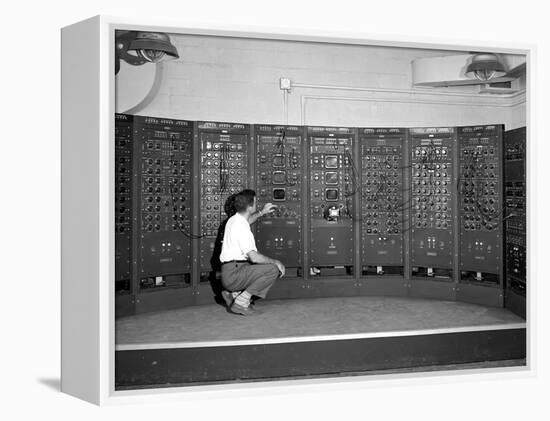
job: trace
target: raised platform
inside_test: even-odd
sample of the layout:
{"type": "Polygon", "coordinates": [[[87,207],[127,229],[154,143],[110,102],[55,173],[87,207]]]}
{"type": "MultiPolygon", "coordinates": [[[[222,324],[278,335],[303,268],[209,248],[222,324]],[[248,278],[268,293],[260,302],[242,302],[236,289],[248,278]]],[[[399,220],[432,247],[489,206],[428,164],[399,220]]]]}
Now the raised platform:
{"type": "Polygon", "coordinates": [[[300,376],[325,375],[376,370],[411,368],[448,364],[459,364],[486,361],[525,359],[525,321],[506,309],[482,306],[460,302],[394,297],[341,297],[329,298],[259,301],[256,307],[261,314],[251,317],[232,315],[219,305],[206,305],[121,318],[116,321],[116,389],[125,389],[184,385],[242,380],[261,380],[300,376]]]}

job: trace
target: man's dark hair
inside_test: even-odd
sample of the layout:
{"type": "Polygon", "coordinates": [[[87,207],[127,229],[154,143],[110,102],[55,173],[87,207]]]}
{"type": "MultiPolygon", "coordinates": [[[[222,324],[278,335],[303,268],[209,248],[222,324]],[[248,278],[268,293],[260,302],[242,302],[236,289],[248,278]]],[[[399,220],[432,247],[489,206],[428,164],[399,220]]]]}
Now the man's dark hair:
{"type": "Polygon", "coordinates": [[[231,194],[227,199],[224,205],[224,210],[227,216],[229,217],[233,216],[236,212],[234,205],[236,194],[231,194]]]}
{"type": "Polygon", "coordinates": [[[233,206],[237,212],[245,212],[248,207],[253,205],[256,194],[254,190],[246,189],[236,194],[233,202],[233,206]]]}

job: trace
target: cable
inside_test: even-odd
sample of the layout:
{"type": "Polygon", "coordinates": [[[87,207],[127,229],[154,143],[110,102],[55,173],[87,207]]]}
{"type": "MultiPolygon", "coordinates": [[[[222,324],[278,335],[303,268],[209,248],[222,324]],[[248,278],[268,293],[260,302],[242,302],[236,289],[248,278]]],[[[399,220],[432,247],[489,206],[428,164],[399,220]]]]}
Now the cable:
{"type": "MultiPolygon", "coordinates": [[[[177,214],[175,213],[177,209],[175,202],[173,188],[173,179],[168,178],[170,195],[172,207],[173,220],[174,220],[177,226],[179,231],[189,238],[192,239],[199,239],[205,236],[204,235],[194,234],[186,231],[183,222],[183,218],[178,218],[177,214]]],[[[174,146],[175,136],[173,133],[171,136],[170,152],[169,159],[171,166],[175,166],[174,154],[174,146]]]]}
{"type": "Polygon", "coordinates": [[[465,199],[464,203],[474,203],[475,211],[480,218],[481,224],[485,226],[489,225],[492,229],[502,224],[507,217],[500,219],[506,212],[506,206],[504,203],[499,212],[489,210],[482,204],[482,200],[487,200],[484,190],[486,181],[480,176],[487,165],[487,159],[478,151],[471,151],[466,160],[464,160],[461,166],[461,171],[457,180],[457,188],[460,197],[465,199]],[[469,175],[468,171],[471,171],[471,177],[469,175]]]}
{"type": "Polygon", "coordinates": [[[278,136],[278,139],[276,143],[274,148],[277,153],[279,149],[284,156],[284,141],[286,137],[286,133],[284,128],[278,136]]]}
{"type": "Polygon", "coordinates": [[[226,191],[228,187],[229,175],[228,169],[229,153],[229,145],[222,144],[220,150],[219,173],[219,182],[220,194],[226,191]]]}
{"type": "MultiPolygon", "coordinates": [[[[414,166],[419,174],[417,175],[412,174],[413,179],[409,197],[406,203],[399,205],[405,211],[410,210],[414,207],[420,210],[421,203],[426,203],[430,211],[435,203],[432,197],[435,196],[439,180],[435,180],[435,172],[440,169],[439,157],[445,154],[439,154],[440,150],[436,148],[433,139],[430,139],[429,144],[416,146],[413,149],[417,158],[413,158],[410,166],[411,170],[414,166]],[[425,191],[421,193],[412,191],[413,186],[417,185],[413,178],[422,176],[422,183],[425,191]]],[[[406,231],[415,227],[413,220],[415,216],[411,216],[411,225],[403,231],[406,231]]],[[[446,206],[445,201],[442,206],[446,206]]],[[[443,180],[444,184],[447,181],[443,180]]]]}
{"type": "Polygon", "coordinates": [[[358,190],[358,173],[352,156],[349,150],[344,150],[344,162],[345,168],[344,170],[349,179],[351,178],[352,191],[346,191],[349,186],[349,180],[346,184],[344,194],[347,197],[352,196],[356,194],[358,190]],[[351,171],[351,177],[350,175],[350,169],[351,171]]]}
{"type": "MultiPolygon", "coordinates": [[[[369,203],[373,203],[373,218],[377,213],[386,214],[387,221],[392,220],[400,224],[399,228],[395,228],[391,224],[387,227],[386,226],[373,228],[378,231],[371,233],[387,240],[388,235],[401,235],[406,230],[401,209],[406,204],[397,202],[397,198],[400,194],[403,195],[405,191],[402,187],[402,183],[396,182],[392,182],[388,177],[387,171],[394,170],[402,174],[405,167],[391,162],[389,156],[380,155],[380,159],[374,162],[375,158],[373,156],[373,165],[374,187],[371,192],[369,179],[368,184],[368,191],[364,193],[365,184],[361,184],[361,196],[369,203]],[[401,185],[401,192],[398,191],[401,185]],[[398,233],[393,231],[397,229],[398,233]]],[[[366,209],[362,209],[363,218],[370,216],[370,208],[366,209]]],[[[363,149],[362,153],[364,158],[367,152],[363,149]]],[[[371,170],[370,163],[366,167],[371,170]]],[[[372,150],[373,154],[378,150],[372,150]]],[[[368,151],[370,154],[370,147],[368,151]]]]}

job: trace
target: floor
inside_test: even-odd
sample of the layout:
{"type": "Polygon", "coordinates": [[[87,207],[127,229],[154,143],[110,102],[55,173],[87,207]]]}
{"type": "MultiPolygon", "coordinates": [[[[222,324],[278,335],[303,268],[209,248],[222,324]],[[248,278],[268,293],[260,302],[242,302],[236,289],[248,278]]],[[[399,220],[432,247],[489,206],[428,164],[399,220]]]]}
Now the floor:
{"type": "Polygon", "coordinates": [[[216,304],[190,307],[162,312],[150,313],[117,319],[115,340],[117,350],[151,347],[180,346],[186,343],[190,346],[208,346],[208,341],[214,346],[233,341],[289,340],[322,336],[342,335],[381,334],[422,330],[457,329],[481,329],[485,326],[511,327],[515,325],[525,325],[525,320],[502,308],[493,308],[460,302],[394,297],[336,297],[328,298],[257,301],[255,308],[261,313],[250,318],[228,313],[225,307],[216,304]]]}

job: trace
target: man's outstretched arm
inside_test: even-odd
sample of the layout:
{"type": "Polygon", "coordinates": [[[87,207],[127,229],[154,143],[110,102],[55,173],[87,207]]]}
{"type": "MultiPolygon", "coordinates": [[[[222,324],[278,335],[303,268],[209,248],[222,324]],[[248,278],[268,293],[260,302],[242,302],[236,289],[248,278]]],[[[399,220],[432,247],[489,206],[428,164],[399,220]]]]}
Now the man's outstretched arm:
{"type": "Polygon", "coordinates": [[[277,206],[271,203],[266,203],[268,204],[265,204],[262,210],[250,216],[248,221],[250,225],[254,223],[259,218],[262,216],[274,211],[277,207],[277,206]]]}

